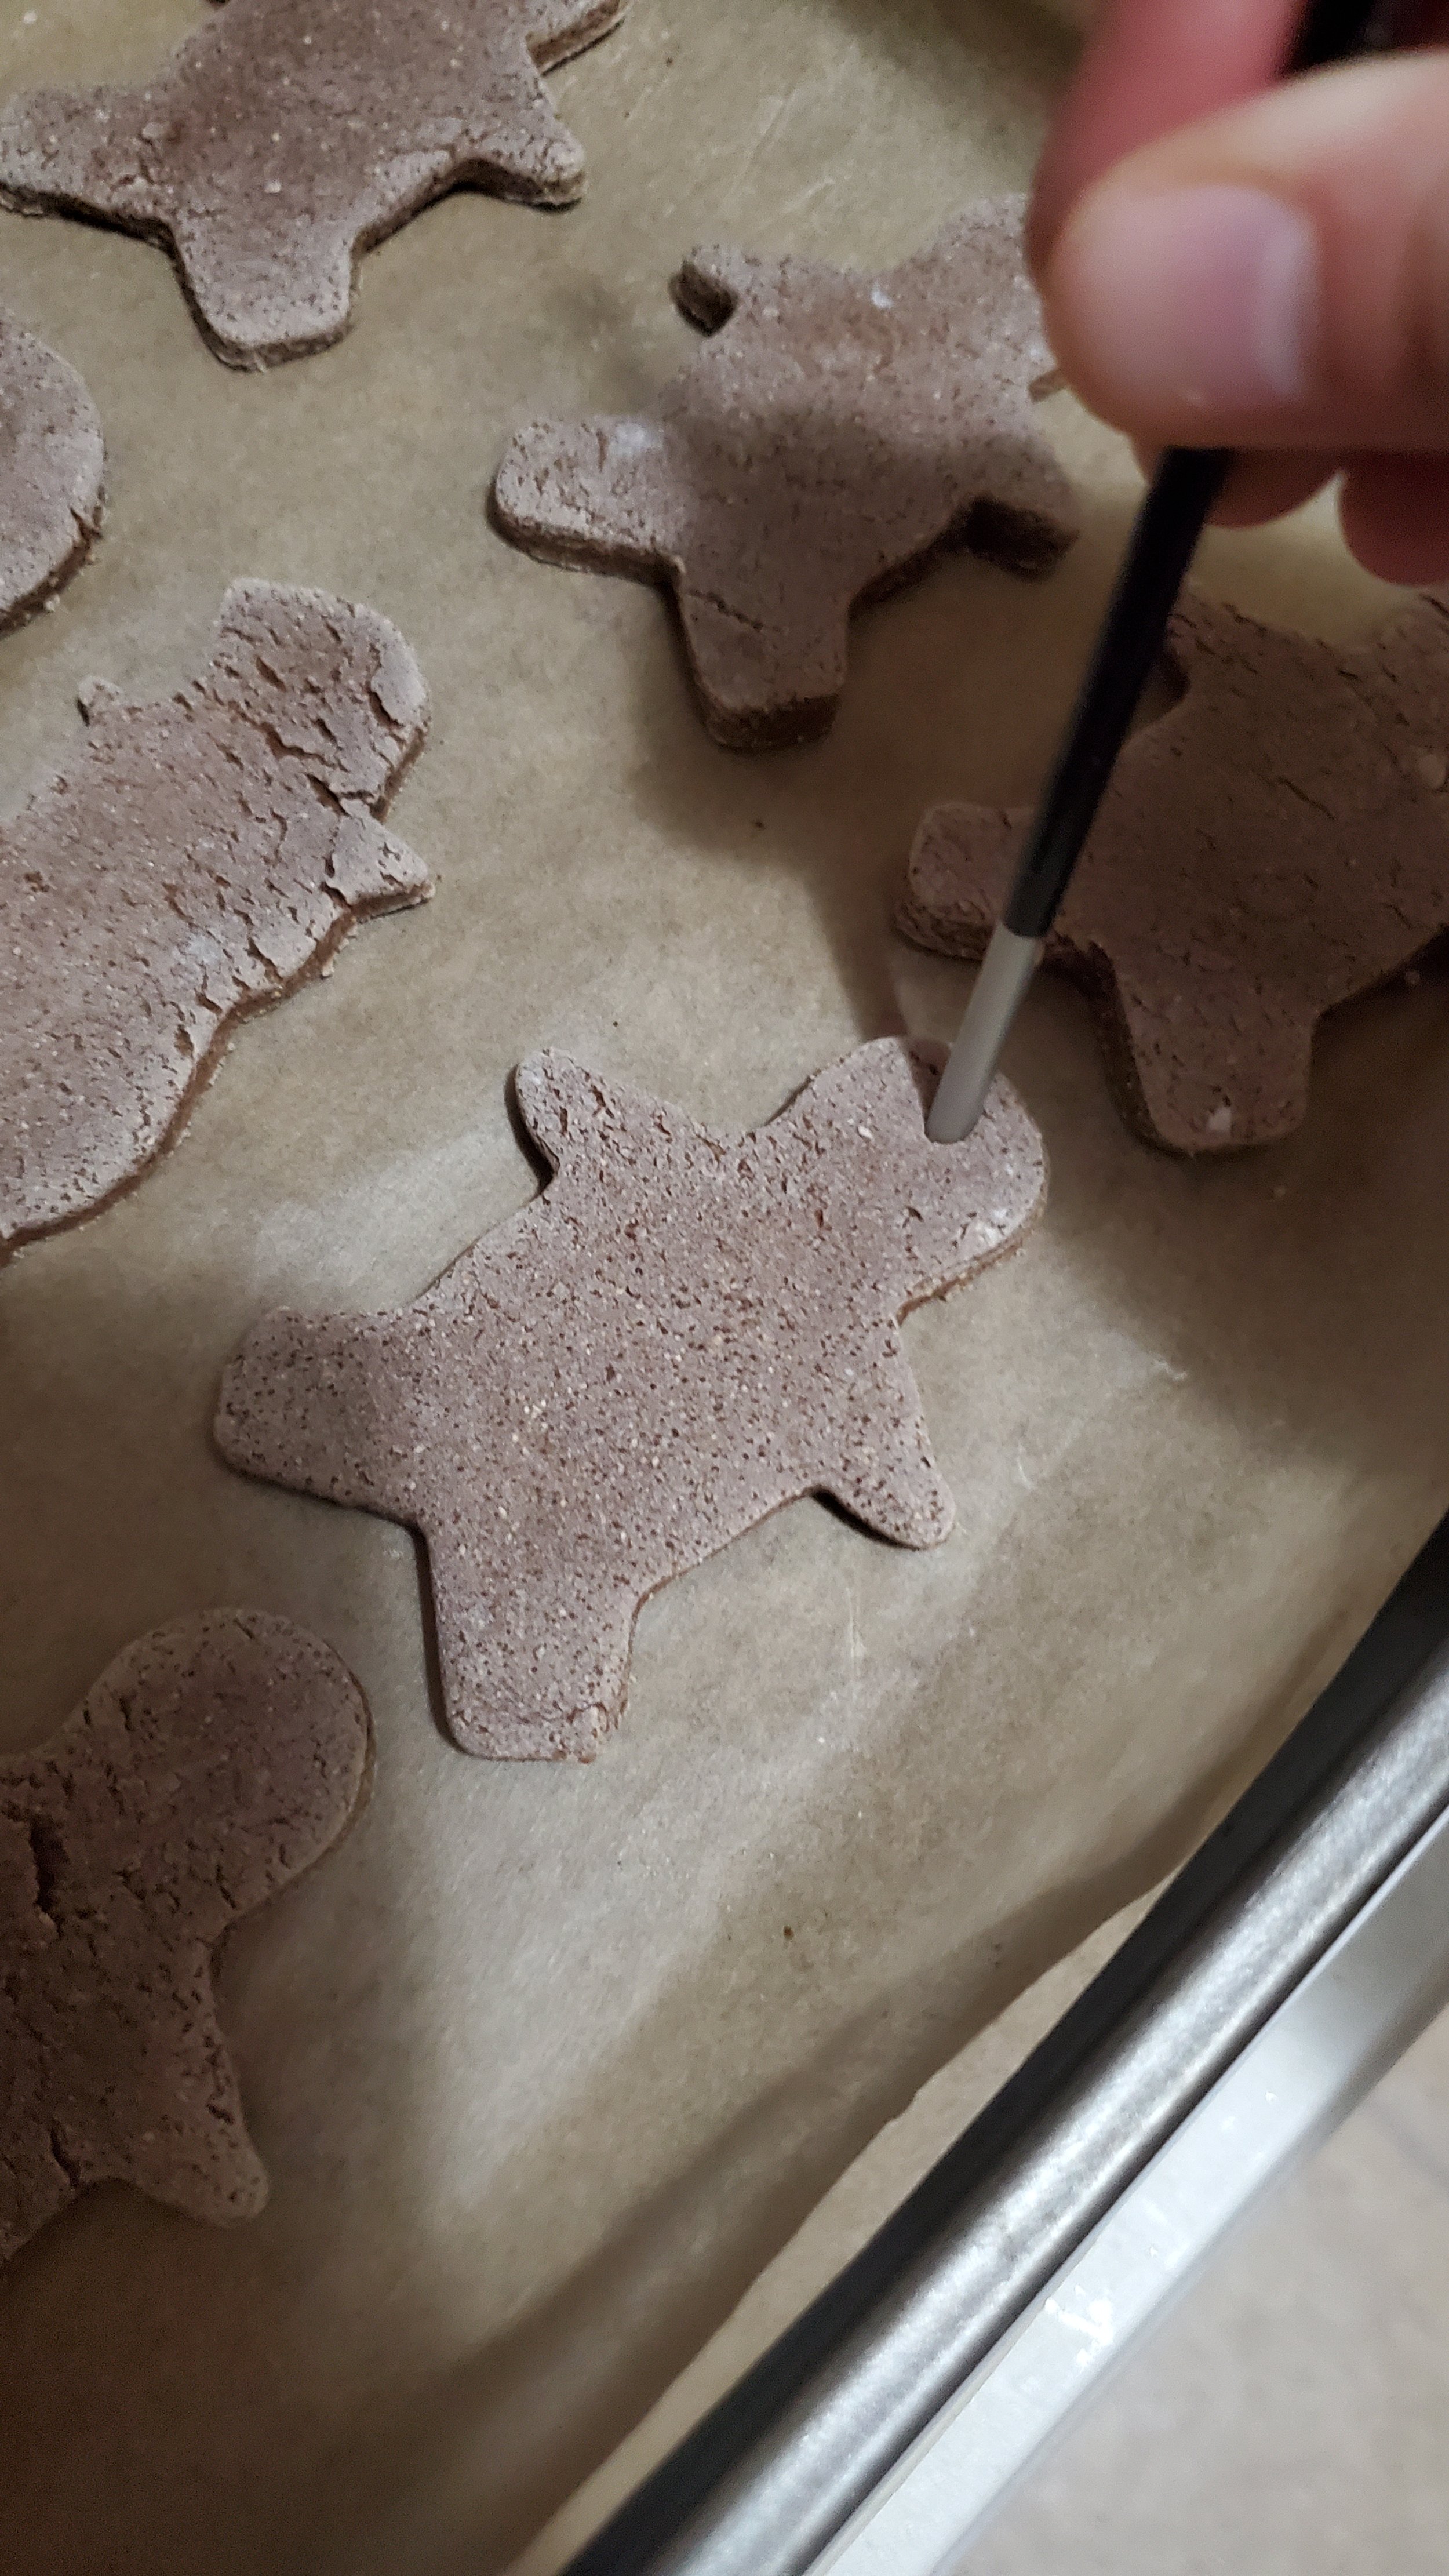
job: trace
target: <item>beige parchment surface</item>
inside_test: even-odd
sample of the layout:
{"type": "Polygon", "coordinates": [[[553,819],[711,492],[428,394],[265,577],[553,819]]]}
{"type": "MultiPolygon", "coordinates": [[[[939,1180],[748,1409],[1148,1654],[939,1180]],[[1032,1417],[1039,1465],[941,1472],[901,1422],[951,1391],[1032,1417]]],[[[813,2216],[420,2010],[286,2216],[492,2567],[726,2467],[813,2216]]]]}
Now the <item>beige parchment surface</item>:
{"type": "MultiPolygon", "coordinates": [[[[116,2189],[92,2195],[25,2251],[0,2282],[0,2555],[17,2576],[500,2569],[655,2401],[865,2143],[1038,1973],[1159,1878],[1298,1714],[1449,1499],[1449,991],[1434,977],[1355,1007],[1322,1039],[1311,1126],[1287,1148],[1202,1171],[1155,1158],[1117,1124],[1078,997],[1035,993],[1009,1058],[1054,1163],[1050,1212],[1024,1254],[906,1328],[959,1524],[938,1553],[899,1554],[801,1503],[656,1599],[640,1622],[625,1726],[591,1769],[470,1763],[442,1739],[430,1703],[416,1550],[405,1531],[229,1476],[207,1440],[218,1373],[257,1313],[405,1299],[537,1185],[503,1105],[511,1063],[548,1042],[728,1127],[764,1117],[818,1064],[884,1028],[950,1033],[969,979],[892,942],[889,909],[919,812],[940,795],[1025,798],[1051,745],[1133,501],[1131,464],[1060,397],[1043,414],[1084,491],[1085,538],[1056,578],[1036,589],[959,558],[860,621],[843,715],[827,743],[751,761],[708,743],[656,593],[532,564],[487,529],[482,496],[510,426],[531,414],[628,407],[689,352],[665,279],[696,239],[894,262],[976,189],[1023,184],[1066,39],[987,0],[639,0],[622,31],[551,84],[590,157],[590,194],[562,216],[454,196],[368,258],[351,338],[264,378],[233,375],[208,355],[156,250],[77,223],[0,218],[0,297],[86,375],[110,444],[108,534],[57,610],[0,644],[0,811],[73,750],[85,675],[155,696],[196,666],[225,583],[240,574],[321,584],[396,618],[433,689],[434,736],[393,811],[439,881],[432,906],[356,932],[327,979],[243,1030],[177,1148],[132,1197],[0,1273],[0,1743],[37,1742],[128,1638],[201,1604],[255,1603],[304,1621],[343,1652],[369,1693],[379,1748],[372,1806],[339,1852],[229,1943],[220,1998],[273,2200],[255,2224],[213,2233],[116,2189]]],[[[140,75],[200,17],[192,0],[3,0],[0,85],[140,75]]],[[[1242,605],[1348,635],[1383,612],[1316,515],[1270,537],[1216,542],[1203,577],[1242,605]]]]}

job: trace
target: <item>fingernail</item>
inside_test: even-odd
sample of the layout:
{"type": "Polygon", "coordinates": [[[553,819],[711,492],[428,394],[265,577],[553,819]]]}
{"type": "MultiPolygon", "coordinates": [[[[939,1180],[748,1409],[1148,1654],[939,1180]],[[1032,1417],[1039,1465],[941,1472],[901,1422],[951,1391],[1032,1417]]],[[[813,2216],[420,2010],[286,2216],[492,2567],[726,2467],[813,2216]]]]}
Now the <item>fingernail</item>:
{"type": "Polygon", "coordinates": [[[1072,348],[1086,364],[1090,387],[1106,395],[1129,425],[1191,412],[1248,416],[1287,409],[1308,395],[1319,325],[1320,263],[1315,230],[1301,213],[1275,196],[1243,186],[1206,186],[1151,195],[1105,186],[1089,194],[1069,222],[1053,259],[1048,283],[1051,306],[1069,319],[1072,348]]]}

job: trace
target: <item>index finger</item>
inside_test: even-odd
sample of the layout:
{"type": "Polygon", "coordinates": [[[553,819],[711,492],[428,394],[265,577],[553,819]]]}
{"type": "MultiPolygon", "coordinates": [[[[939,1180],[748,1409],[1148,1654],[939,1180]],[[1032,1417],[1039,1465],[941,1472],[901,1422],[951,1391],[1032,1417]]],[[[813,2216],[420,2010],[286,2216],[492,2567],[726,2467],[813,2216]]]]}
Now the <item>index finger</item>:
{"type": "Polygon", "coordinates": [[[1038,168],[1027,230],[1027,249],[1033,268],[1040,266],[1078,193],[1125,153],[1262,89],[1278,74],[1301,20],[1303,0],[1110,0],[1049,137],[1038,168]]]}

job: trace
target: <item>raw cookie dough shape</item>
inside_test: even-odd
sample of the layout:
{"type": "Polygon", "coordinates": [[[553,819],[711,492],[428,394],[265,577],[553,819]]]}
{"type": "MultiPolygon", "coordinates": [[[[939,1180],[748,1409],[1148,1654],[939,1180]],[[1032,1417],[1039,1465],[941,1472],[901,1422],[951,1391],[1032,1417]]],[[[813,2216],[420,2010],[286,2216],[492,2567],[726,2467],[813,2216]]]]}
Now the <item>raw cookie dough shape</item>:
{"type": "Polygon", "coordinates": [[[0,830],[0,1260],[20,1242],[92,1213],[143,1172],[173,1134],[234,1019],[289,992],[335,948],[356,919],[421,901],[432,891],[423,863],[376,820],[426,731],[427,697],[414,654],[387,619],[316,592],[239,582],[226,593],[209,664],[170,700],[135,707],[98,682],[84,694],[90,736],[75,765],[0,830]]]}
{"type": "Polygon", "coordinates": [[[20,623],[62,587],[87,557],[101,523],[105,459],[101,423],[85,384],[70,366],[9,316],[0,311],[0,633],[20,623]]]}
{"type": "Polygon", "coordinates": [[[977,204],[901,266],[874,277],[795,257],[768,260],[726,247],[695,250],[674,283],[683,311],[714,336],[640,417],[532,424],[516,432],[494,478],[493,511],[503,533],[533,553],[560,563],[670,582],[709,732],[722,744],[749,749],[809,739],[829,728],[845,684],[850,610],[910,579],[940,549],[958,545],[1026,577],[1049,572],[1077,534],[1071,491],[1033,417],[1031,388],[1052,365],[1019,249],[1024,199],[1008,198],[977,204]]]}
{"type": "Polygon", "coordinates": [[[553,1052],[529,1059],[515,1075],[518,1109],[555,1176],[531,1206],[475,1245],[411,1306],[373,1316],[266,1316],[225,1373],[215,1432],[225,1458],[243,1471],[412,1524],[426,1539],[448,1728],[463,1750],[499,1757],[589,1757],[624,1705],[634,1618],[647,1595],[792,1499],[825,1491],[869,1528],[908,1547],[928,1547],[947,1536],[954,1509],[935,1464],[897,1323],[909,1308],[968,1278],[1019,1241],[1043,1203],[1046,1169],[1039,1134],[1011,1090],[999,1083],[975,1134],[958,1147],[927,1144],[922,1114],[935,1074],[903,1041],[881,1040],[818,1075],[773,1121],[743,1136],[714,1137],[675,1108],[608,1083],[553,1052]]]}
{"type": "Polygon", "coordinates": [[[267,2178],[247,2135],[235,2074],[217,2021],[209,1955],[229,1926],[311,1865],[341,1833],[364,1791],[371,1739],[364,1696],[333,1651],[286,1620],[255,1612],[217,1611],[149,1634],[114,1660],[61,1732],[35,1753],[0,1761],[0,2262],[89,2185],[119,2179],[196,2218],[225,2223],[256,2215],[267,2198],[267,2178]]]}
{"type": "Polygon", "coordinates": [[[549,105],[540,73],[590,45],[620,21],[624,0],[375,0],[231,0],[185,41],[146,88],[34,92],[15,100],[0,119],[0,202],[28,211],[56,210],[98,217],[170,249],[203,332],[220,358],[259,367],[321,348],[341,337],[349,322],[358,256],[440,195],[463,184],[544,206],[570,203],[584,188],[583,152],[549,105]]]}
{"type": "MultiPolygon", "coordinates": [[[[1425,594],[1366,646],[1331,645],[1271,627],[1197,596],[1182,601],[1169,630],[1168,653],[1186,693],[1164,718],[1137,734],[1124,752],[1045,956],[1088,989],[1101,1012],[1108,1070],[1124,1117],[1150,1142],[1186,1154],[1228,1151],[1288,1136],[1306,1118],[1313,1030],[1325,1011],[1396,976],[1449,926],[1449,591],[1425,594]]],[[[912,852],[898,927],[917,944],[949,955],[980,956],[1008,885],[1024,813],[948,804],[926,814],[912,852]]]]}

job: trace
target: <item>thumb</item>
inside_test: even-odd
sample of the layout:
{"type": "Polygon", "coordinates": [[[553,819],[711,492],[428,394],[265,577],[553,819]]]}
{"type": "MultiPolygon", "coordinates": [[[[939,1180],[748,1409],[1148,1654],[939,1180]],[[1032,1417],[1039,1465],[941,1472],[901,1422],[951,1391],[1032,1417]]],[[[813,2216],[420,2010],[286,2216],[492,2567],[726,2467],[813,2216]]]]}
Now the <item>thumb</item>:
{"type": "Polygon", "coordinates": [[[1153,143],[1115,165],[1077,200],[1048,253],[1040,285],[1057,362],[1091,408],[1151,447],[1174,443],[1317,451],[1325,460],[1370,451],[1401,456],[1449,456],[1449,49],[1355,64],[1290,82],[1153,143]]]}

